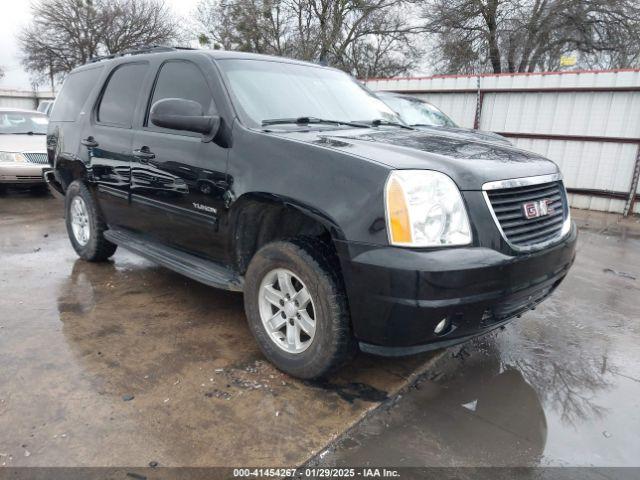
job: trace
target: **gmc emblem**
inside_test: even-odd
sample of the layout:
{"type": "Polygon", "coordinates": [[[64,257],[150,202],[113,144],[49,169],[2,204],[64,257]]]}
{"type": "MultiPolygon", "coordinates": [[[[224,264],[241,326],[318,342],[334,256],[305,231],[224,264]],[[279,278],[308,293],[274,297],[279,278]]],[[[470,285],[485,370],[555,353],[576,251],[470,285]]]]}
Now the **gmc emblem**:
{"type": "Polygon", "coordinates": [[[539,201],[524,203],[522,206],[523,212],[526,219],[531,219],[540,217],[548,215],[552,213],[554,209],[549,205],[553,202],[547,199],[544,199],[539,201]]]}

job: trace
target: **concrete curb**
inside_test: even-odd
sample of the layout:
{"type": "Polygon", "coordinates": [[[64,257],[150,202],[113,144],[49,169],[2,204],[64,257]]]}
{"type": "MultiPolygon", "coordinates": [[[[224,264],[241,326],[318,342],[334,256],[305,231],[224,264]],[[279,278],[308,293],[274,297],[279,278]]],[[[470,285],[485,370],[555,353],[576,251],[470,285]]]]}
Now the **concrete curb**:
{"type": "Polygon", "coordinates": [[[317,466],[322,459],[323,453],[333,448],[346,436],[364,420],[375,413],[391,406],[400,398],[401,394],[405,392],[423,375],[441,359],[450,350],[445,348],[437,351],[421,365],[412,372],[395,388],[388,392],[388,398],[377,404],[373,404],[367,408],[352,422],[341,431],[332,436],[324,446],[310,456],[307,460],[296,468],[301,468],[317,466]]]}

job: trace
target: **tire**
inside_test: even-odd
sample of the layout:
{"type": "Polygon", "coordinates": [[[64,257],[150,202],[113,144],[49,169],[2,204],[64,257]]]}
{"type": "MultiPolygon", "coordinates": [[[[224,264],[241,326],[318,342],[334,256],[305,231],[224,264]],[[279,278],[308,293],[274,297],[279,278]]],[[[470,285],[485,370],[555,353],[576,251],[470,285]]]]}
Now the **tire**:
{"type": "Polygon", "coordinates": [[[76,180],[71,183],[68,188],[65,195],[65,220],[69,238],[74,249],[82,259],[92,262],[98,262],[105,261],[115,253],[117,246],[104,238],[104,233],[108,228],[102,217],[95,199],[92,193],[83,182],[76,180]],[[75,208],[76,202],[84,206],[85,214],[84,216],[85,220],[84,224],[88,227],[87,236],[81,238],[74,229],[74,212],[70,211],[75,208]]]}
{"type": "Polygon", "coordinates": [[[325,243],[309,238],[297,238],[290,241],[279,241],[268,244],[259,250],[250,262],[245,278],[244,298],[245,310],[249,325],[264,355],[279,369],[293,376],[303,379],[311,379],[321,377],[335,370],[352,358],[356,351],[355,341],[351,330],[347,302],[337,264],[337,259],[325,243]],[[271,291],[282,292],[287,291],[280,286],[280,273],[291,273],[293,289],[300,289],[292,298],[301,298],[299,292],[304,288],[309,292],[311,309],[301,310],[303,305],[296,306],[297,311],[308,314],[304,318],[314,317],[314,328],[313,337],[309,337],[302,329],[302,325],[310,325],[300,317],[295,326],[302,332],[299,336],[301,351],[290,351],[293,344],[288,341],[291,322],[296,320],[289,309],[281,318],[286,319],[281,331],[268,330],[263,319],[273,314],[276,324],[282,321],[277,315],[283,315],[292,302],[279,307],[265,298],[263,285],[271,286],[271,291]]]}

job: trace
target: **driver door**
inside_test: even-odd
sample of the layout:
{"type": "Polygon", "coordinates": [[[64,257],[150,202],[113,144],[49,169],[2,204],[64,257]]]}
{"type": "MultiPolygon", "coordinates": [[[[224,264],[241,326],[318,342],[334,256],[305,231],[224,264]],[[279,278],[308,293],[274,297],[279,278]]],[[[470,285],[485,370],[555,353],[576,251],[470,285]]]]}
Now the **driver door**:
{"type": "Polygon", "coordinates": [[[131,205],[140,213],[138,223],[139,230],[162,243],[190,253],[216,260],[223,260],[223,250],[218,225],[218,213],[224,209],[223,195],[226,189],[226,167],[228,150],[212,142],[204,142],[201,134],[158,127],[149,122],[149,111],[157,101],[169,98],[180,98],[198,102],[206,115],[216,115],[216,109],[212,91],[202,69],[195,62],[183,60],[167,60],[160,65],[150,94],[143,125],[136,131],[133,141],[133,151],[134,159],[131,164],[131,205]]]}

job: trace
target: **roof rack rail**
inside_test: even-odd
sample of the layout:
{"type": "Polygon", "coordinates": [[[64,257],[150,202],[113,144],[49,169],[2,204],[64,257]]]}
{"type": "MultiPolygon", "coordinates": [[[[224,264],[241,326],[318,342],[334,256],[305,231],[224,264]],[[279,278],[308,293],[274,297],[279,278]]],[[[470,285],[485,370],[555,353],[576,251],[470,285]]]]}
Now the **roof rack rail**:
{"type": "Polygon", "coordinates": [[[189,47],[157,45],[146,45],[143,46],[108,55],[97,56],[89,59],[86,63],[88,64],[130,55],[135,55],[151,53],[158,53],[182,50],[197,50],[189,47]]]}

